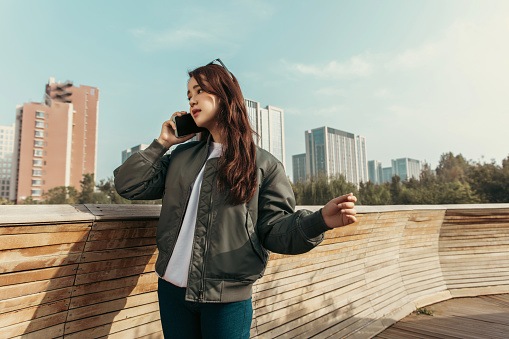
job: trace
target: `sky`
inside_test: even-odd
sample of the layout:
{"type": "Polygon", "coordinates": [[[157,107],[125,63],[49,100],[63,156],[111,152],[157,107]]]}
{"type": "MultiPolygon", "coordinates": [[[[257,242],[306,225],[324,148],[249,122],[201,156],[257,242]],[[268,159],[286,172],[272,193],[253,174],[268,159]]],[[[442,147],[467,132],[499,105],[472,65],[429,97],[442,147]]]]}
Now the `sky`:
{"type": "Polygon", "coordinates": [[[148,144],[159,136],[162,123],[176,111],[187,110],[187,72],[219,57],[238,79],[245,97],[269,105],[284,109],[286,168],[288,176],[292,179],[292,155],[305,153],[305,130],[327,126],[366,137],[368,160],[379,160],[386,168],[392,159],[407,157],[426,161],[435,169],[442,153],[451,152],[479,162],[500,161],[509,155],[509,113],[507,94],[509,82],[509,1],[479,0],[300,1],[136,1],[18,1],[2,0],[0,4],[0,125],[11,125],[15,120],[16,105],[42,100],[46,84],[51,76],[60,81],[72,80],[74,84],[98,87],[100,92],[97,180],[108,178],[121,162],[121,151],[143,143],[148,144]]]}

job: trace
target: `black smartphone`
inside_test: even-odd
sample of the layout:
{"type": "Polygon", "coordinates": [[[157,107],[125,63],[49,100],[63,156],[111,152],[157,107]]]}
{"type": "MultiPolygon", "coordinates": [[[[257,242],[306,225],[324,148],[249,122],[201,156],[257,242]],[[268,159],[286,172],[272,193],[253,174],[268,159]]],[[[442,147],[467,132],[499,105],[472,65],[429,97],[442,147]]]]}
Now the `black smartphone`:
{"type": "Polygon", "coordinates": [[[185,114],[181,116],[175,115],[172,119],[176,126],[175,135],[177,138],[181,138],[191,134],[196,133],[202,132],[206,130],[205,128],[201,128],[197,126],[191,114],[185,114]]]}

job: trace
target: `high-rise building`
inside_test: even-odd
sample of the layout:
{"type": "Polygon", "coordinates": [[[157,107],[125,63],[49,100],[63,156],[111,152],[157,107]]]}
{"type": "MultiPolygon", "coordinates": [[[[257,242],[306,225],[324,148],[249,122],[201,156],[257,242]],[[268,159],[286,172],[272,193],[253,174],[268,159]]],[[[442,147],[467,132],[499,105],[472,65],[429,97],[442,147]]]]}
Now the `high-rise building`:
{"type": "Polygon", "coordinates": [[[306,174],[313,176],[322,174],[328,177],[338,174],[342,174],[348,181],[357,184],[368,181],[367,159],[366,152],[366,141],[364,137],[325,126],[311,130],[305,132],[306,150],[306,174]]]}
{"type": "Polygon", "coordinates": [[[145,144],[141,144],[128,149],[122,151],[122,163],[124,163],[129,157],[135,153],[145,149],[150,145],[145,144]]]}
{"type": "Polygon", "coordinates": [[[393,175],[398,175],[402,181],[410,179],[410,178],[419,179],[422,166],[421,161],[413,159],[407,158],[401,158],[392,160],[393,175]]]}
{"type": "Polygon", "coordinates": [[[393,170],[393,168],[391,167],[386,167],[382,169],[383,173],[383,183],[388,182],[392,182],[393,170]]]}
{"type": "Polygon", "coordinates": [[[267,106],[264,108],[261,107],[260,103],[249,99],[245,99],[245,102],[249,119],[253,130],[258,134],[259,138],[254,135],[254,140],[256,145],[268,151],[284,164],[285,164],[285,149],[284,126],[284,110],[273,106],[267,106]]]}
{"type": "Polygon", "coordinates": [[[11,175],[12,160],[14,145],[14,131],[15,125],[13,122],[12,126],[0,126],[0,193],[0,198],[6,199],[10,199],[11,175]]]}
{"type": "Polygon", "coordinates": [[[368,161],[368,166],[369,180],[374,184],[381,184],[383,181],[383,175],[382,162],[377,160],[370,160],[372,161],[368,161]]]}
{"type": "Polygon", "coordinates": [[[293,155],[292,157],[293,179],[293,183],[304,181],[306,180],[306,153],[301,153],[303,154],[293,155]]]}
{"type": "Polygon", "coordinates": [[[356,144],[357,164],[358,178],[360,182],[368,182],[368,168],[367,163],[366,142],[366,138],[362,136],[356,135],[356,144]]]}
{"type": "Polygon", "coordinates": [[[13,164],[11,199],[20,202],[30,196],[35,200],[41,200],[42,195],[48,190],[57,186],[73,186],[79,190],[83,174],[90,173],[96,173],[97,161],[97,152],[99,89],[82,85],[77,87],[68,81],[64,83],[55,82],[54,78],[50,78],[45,90],[45,99],[43,103],[26,103],[17,107],[15,130],[14,157],[13,164]]]}

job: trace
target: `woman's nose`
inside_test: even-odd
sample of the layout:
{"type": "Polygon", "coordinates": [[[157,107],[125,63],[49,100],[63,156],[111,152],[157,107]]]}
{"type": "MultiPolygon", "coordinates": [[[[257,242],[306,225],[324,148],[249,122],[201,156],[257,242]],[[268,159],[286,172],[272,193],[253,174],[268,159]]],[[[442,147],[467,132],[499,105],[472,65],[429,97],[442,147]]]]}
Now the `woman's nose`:
{"type": "Polygon", "coordinates": [[[196,100],[191,97],[189,101],[190,106],[192,107],[196,104],[196,100]]]}

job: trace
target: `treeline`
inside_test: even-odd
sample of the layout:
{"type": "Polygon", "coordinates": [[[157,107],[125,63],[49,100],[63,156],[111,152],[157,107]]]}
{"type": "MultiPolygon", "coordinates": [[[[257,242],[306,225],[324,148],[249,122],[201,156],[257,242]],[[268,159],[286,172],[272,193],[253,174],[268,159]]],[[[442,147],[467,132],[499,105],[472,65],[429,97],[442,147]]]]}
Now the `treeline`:
{"type": "Polygon", "coordinates": [[[509,156],[502,161],[502,167],[495,162],[483,163],[468,161],[460,154],[456,156],[449,152],[442,155],[438,165],[434,171],[427,166],[421,171],[419,180],[411,179],[402,181],[397,175],[392,178],[392,182],[379,185],[370,182],[360,184],[358,188],[353,184],[346,182],[345,178],[341,175],[329,178],[321,176],[315,177],[305,182],[299,182],[292,185],[296,198],[297,205],[323,205],[335,197],[352,192],[358,197],[358,204],[367,205],[396,205],[419,204],[461,204],[484,203],[500,203],[509,202],[509,156]]]}
{"type": "Polygon", "coordinates": [[[117,192],[114,186],[113,178],[103,179],[96,186],[93,173],[83,174],[83,178],[80,182],[80,192],[73,186],[58,186],[50,189],[42,195],[40,203],[32,198],[34,197],[28,197],[23,202],[23,204],[161,204],[161,200],[129,200],[121,197],[117,192]]]}
{"type": "MultiPolygon", "coordinates": [[[[435,171],[426,166],[421,172],[419,180],[411,179],[402,181],[398,176],[394,176],[391,183],[376,185],[371,182],[361,183],[358,188],[355,184],[347,182],[344,176],[340,175],[329,178],[321,176],[311,178],[305,182],[299,182],[292,185],[297,205],[323,205],[335,197],[352,192],[358,197],[358,204],[367,205],[447,204],[498,203],[509,203],[509,156],[503,160],[501,166],[494,161],[487,163],[468,161],[460,154],[456,156],[449,152],[442,155],[435,171]]],[[[96,186],[93,174],[85,174],[80,182],[80,192],[74,186],[61,186],[53,188],[44,193],[41,200],[43,204],[161,204],[161,200],[138,200],[133,201],[122,198],[115,190],[113,178],[103,179],[96,186]]],[[[35,204],[39,202],[30,197],[24,200],[24,204],[35,204]]],[[[5,199],[0,199],[0,204],[13,203],[5,199]]]]}

